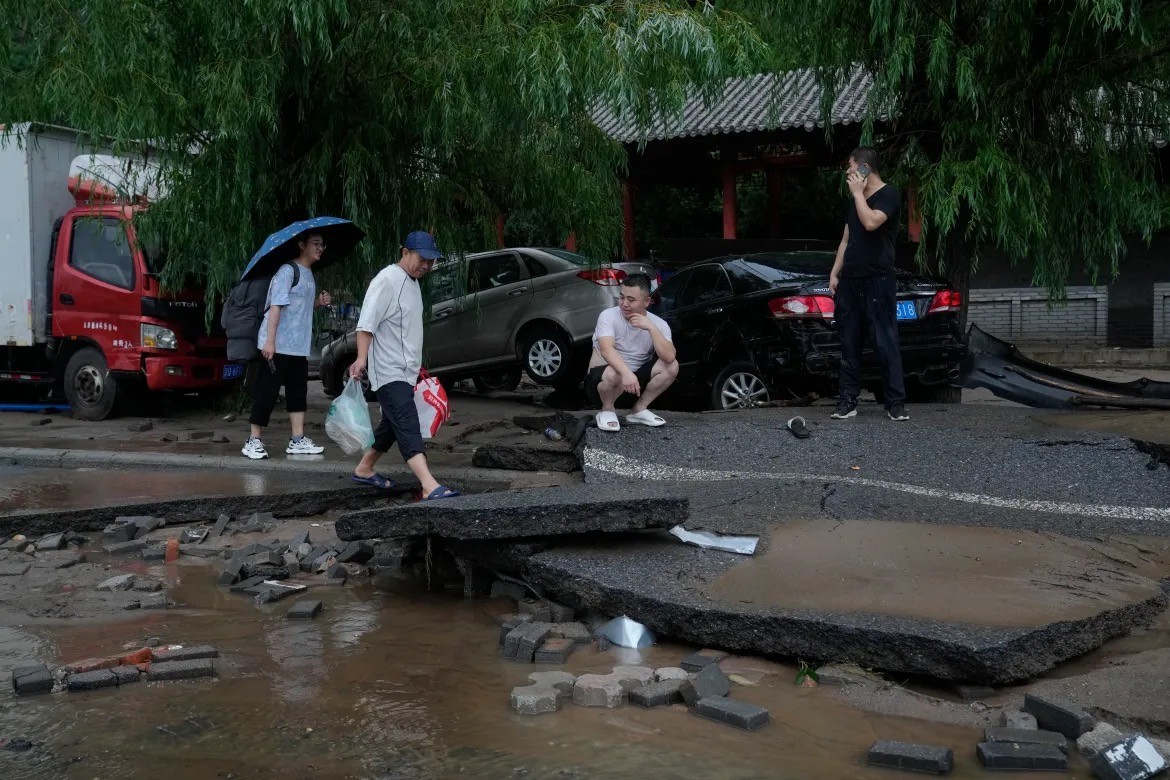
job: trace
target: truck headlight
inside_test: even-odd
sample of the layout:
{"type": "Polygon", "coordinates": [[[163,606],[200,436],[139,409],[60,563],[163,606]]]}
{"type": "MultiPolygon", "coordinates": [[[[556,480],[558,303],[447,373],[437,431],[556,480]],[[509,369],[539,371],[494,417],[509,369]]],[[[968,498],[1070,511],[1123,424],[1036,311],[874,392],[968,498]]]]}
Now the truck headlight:
{"type": "Polygon", "coordinates": [[[172,330],[151,324],[141,324],[141,342],[144,348],[151,348],[171,350],[177,350],[177,339],[175,334],[172,330]]]}

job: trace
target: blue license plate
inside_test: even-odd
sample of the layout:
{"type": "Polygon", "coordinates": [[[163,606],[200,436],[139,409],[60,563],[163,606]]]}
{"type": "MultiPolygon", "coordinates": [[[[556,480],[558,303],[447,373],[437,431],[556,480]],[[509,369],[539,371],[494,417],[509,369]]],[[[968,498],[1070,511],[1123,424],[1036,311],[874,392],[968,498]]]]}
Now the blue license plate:
{"type": "Polygon", "coordinates": [[[222,378],[225,379],[235,379],[243,376],[244,372],[244,366],[241,364],[227,364],[223,367],[222,378]]]}
{"type": "Polygon", "coordinates": [[[916,303],[911,300],[897,302],[897,320],[911,320],[918,318],[916,303]]]}

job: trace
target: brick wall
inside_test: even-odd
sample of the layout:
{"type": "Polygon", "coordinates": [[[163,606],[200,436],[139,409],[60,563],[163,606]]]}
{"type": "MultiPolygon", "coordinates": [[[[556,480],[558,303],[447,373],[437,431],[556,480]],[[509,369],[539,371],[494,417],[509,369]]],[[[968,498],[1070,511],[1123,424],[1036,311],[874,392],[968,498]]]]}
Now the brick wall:
{"type": "Polygon", "coordinates": [[[1067,301],[1049,306],[1047,290],[1029,287],[970,289],[968,319],[990,334],[1018,344],[1053,344],[1087,346],[1102,346],[1106,345],[1109,301],[1105,287],[1076,286],[1067,288],[1067,301]]]}
{"type": "Polygon", "coordinates": [[[1170,282],[1164,282],[1153,285],[1153,347],[1170,347],[1170,282]]]}

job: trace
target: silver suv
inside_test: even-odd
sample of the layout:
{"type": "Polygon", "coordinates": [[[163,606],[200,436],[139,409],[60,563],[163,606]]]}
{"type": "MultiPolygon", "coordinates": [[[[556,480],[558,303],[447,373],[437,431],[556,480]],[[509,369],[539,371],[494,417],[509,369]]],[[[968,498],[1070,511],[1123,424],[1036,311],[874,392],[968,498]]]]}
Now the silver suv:
{"type": "MultiPolygon", "coordinates": [[[[591,268],[587,258],[561,249],[512,248],[468,255],[436,266],[425,282],[431,313],[426,329],[425,356],[427,370],[447,380],[474,378],[480,390],[510,390],[518,384],[523,370],[536,383],[570,388],[583,380],[598,314],[618,302],[620,281],[633,272],[646,274],[656,288],[658,272],[646,262],[623,262],[591,268]]],[[[322,352],[321,376],[326,394],[336,395],[344,385],[344,373],[357,355],[352,332],[328,345],[322,352]]]]}

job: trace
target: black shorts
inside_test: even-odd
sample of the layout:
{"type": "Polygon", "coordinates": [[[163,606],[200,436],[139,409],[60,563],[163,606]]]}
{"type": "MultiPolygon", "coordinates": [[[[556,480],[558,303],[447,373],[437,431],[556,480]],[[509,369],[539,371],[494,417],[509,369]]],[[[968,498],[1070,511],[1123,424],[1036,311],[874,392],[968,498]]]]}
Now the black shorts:
{"type": "Polygon", "coordinates": [[[375,439],[371,449],[384,453],[396,442],[404,460],[409,460],[417,454],[426,454],[417,410],[414,400],[414,387],[407,382],[391,382],[377,389],[376,393],[381,411],[382,418],[374,432],[375,439]]]}
{"type": "MultiPolygon", "coordinates": [[[[602,379],[602,375],[608,366],[602,365],[590,369],[585,380],[585,388],[587,397],[591,404],[597,406],[602,403],[597,389],[602,379]]],[[[653,357],[633,372],[639,383],[640,390],[644,390],[651,379],[653,366],[657,361],[657,357],[653,357]]],[[[623,402],[627,397],[632,398],[633,396],[624,392],[617,402],[623,402]]]]}
{"type": "Polygon", "coordinates": [[[286,411],[290,413],[305,412],[307,407],[308,365],[307,358],[302,356],[292,356],[276,353],[272,361],[275,371],[267,360],[261,359],[252,388],[253,404],[250,423],[263,427],[268,426],[272,412],[276,405],[281,387],[285,390],[286,411]]]}

